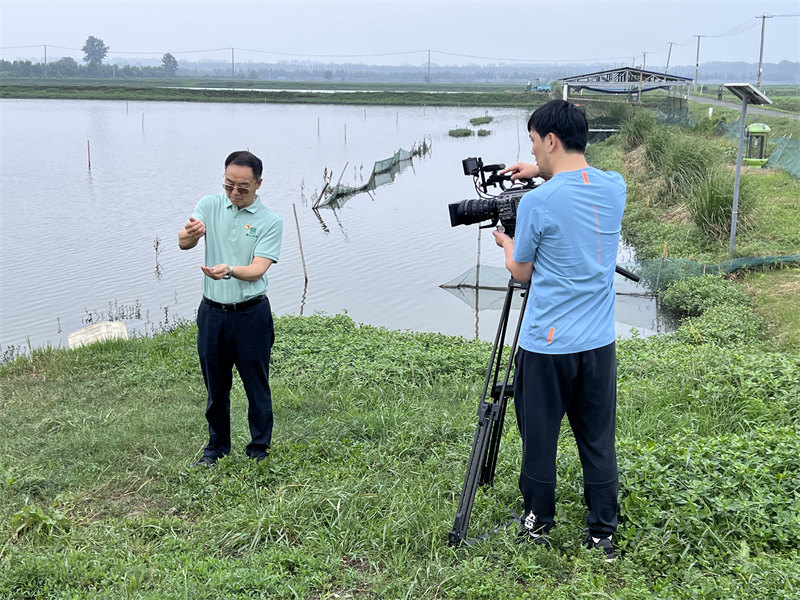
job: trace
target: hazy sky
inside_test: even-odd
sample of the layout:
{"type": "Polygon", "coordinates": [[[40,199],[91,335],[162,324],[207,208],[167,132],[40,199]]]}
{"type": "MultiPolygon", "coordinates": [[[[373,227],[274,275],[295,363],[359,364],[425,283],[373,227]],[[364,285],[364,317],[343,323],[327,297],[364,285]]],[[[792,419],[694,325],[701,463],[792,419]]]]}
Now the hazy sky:
{"type": "Polygon", "coordinates": [[[431,50],[431,61],[438,64],[484,64],[494,62],[606,62],[642,65],[657,71],[664,68],[671,42],[670,66],[694,65],[700,35],[700,61],[759,61],[762,14],[773,15],[765,20],[764,62],[800,61],[800,0],[637,1],[563,0],[515,2],[473,1],[275,1],[256,0],[207,2],[192,0],[70,2],[66,1],[0,0],[0,56],[8,61],[22,58],[42,61],[46,44],[48,63],[66,55],[81,60],[83,43],[90,34],[110,45],[109,60],[157,58],[171,51],[179,62],[207,58],[229,61],[234,47],[236,63],[310,59],[325,62],[352,62],[372,64],[419,65],[425,63],[431,50]]]}

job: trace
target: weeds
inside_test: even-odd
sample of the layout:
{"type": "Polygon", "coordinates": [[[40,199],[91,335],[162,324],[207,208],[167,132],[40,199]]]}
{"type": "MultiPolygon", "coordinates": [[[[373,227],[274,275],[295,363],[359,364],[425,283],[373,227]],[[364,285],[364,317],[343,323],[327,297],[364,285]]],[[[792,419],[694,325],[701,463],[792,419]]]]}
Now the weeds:
{"type": "Polygon", "coordinates": [[[461,138],[462,137],[470,137],[475,135],[474,131],[468,128],[457,128],[449,130],[448,135],[451,137],[461,138]]]}
{"type": "MultiPolygon", "coordinates": [[[[734,184],[735,174],[729,169],[718,166],[706,172],[705,176],[695,179],[686,198],[688,207],[695,225],[701,230],[706,232],[709,238],[723,241],[728,238],[732,225],[732,200],[734,196],[734,184]]],[[[737,227],[743,231],[751,226],[758,201],[752,180],[745,177],[740,182],[738,202],[737,227]]]]}
{"type": "MultiPolygon", "coordinates": [[[[472,547],[453,549],[446,546],[476,422],[475,412],[489,344],[434,334],[399,333],[356,324],[346,315],[308,317],[277,317],[272,383],[276,414],[275,443],[269,460],[255,465],[242,455],[247,440],[246,399],[237,378],[232,395],[233,453],[210,471],[189,468],[205,439],[203,380],[196,364],[195,327],[188,324],[150,338],[105,342],[72,351],[51,349],[0,367],[4,401],[0,408],[0,535],[6,539],[0,562],[0,596],[7,598],[87,597],[83,589],[101,597],[225,597],[506,598],[560,598],[600,592],[611,597],[650,598],[669,588],[671,598],[779,596],[788,579],[797,578],[796,481],[800,474],[796,453],[800,359],[740,340],[684,341],[673,335],[619,342],[619,426],[623,523],[618,535],[623,559],[610,569],[579,549],[585,515],[578,451],[566,428],[560,444],[558,471],[559,514],[551,551],[517,544],[514,527],[472,547]],[[759,574],[743,584],[738,578],[744,563],[759,574]]],[[[477,535],[507,521],[521,506],[516,482],[521,450],[512,411],[507,412],[495,486],[477,493],[470,532],[477,535]]],[[[705,296],[730,300],[721,306],[748,308],[723,289],[712,288],[705,296]]],[[[719,305],[709,299],[697,301],[706,317],[719,305]]]]}

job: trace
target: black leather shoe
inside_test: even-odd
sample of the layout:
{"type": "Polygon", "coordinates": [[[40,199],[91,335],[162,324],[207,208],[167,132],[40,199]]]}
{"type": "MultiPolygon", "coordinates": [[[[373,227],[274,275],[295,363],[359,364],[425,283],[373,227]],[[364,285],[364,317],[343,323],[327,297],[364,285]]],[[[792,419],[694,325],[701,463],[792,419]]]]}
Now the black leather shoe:
{"type": "Polygon", "coordinates": [[[211,456],[206,456],[204,455],[199,461],[194,464],[195,467],[214,467],[217,461],[217,457],[211,456]]]}

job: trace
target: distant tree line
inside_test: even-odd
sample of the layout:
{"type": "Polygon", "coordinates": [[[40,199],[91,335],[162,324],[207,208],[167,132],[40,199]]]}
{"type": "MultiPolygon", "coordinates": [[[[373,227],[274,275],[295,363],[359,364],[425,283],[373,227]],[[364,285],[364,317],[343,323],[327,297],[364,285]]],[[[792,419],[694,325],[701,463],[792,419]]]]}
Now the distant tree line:
{"type": "MultiPolygon", "coordinates": [[[[450,66],[431,64],[388,66],[353,64],[316,63],[305,61],[289,61],[274,63],[241,62],[232,66],[230,62],[215,60],[202,60],[181,64],[180,73],[183,78],[202,78],[252,80],[383,82],[418,83],[430,80],[439,83],[521,83],[538,80],[549,82],[571,76],[621,67],[626,65],[600,63],[585,65],[541,64],[534,65],[506,64],[450,66]]],[[[13,61],[0,60],[0,77],[107,78],[176,78],[179,68],[177,59],[170,53],[163,54],[160,65],[155,59],[150,59],[151,65],[111,65],[103,63],[110,49],[100,38],[89,36],[83,48],[83,64],[68,56],[47,64],[21,60],[13,61]]],[[[717,83],[729,81],[750,81],[756,79],[757,65],[743,62],[711,62],[700,65],[700,83],[717,83]]],[[[762,82],[769,84],[800,84],[800,63],[787,61],[763,64],[762,82]]],[[[670,67],[670,74],[688,77],[694,77],[694,65],[670,67]]],[[[647,70],[662,71],[662,66],[647,66],[647,70]]]]}
{"type": "Polygon", "coordinates": [[[172,54],[164,53],[161,66],[138,66],[126,65],[122,66],[103,64],[103,60],[107,57],[110,47],[105,44],[102,39],[90,35],[82,48],[84,65],[79,64],[73,57],[63,57],[56,61],[48,63],[37,63],[22,60],[12,61],[0,60],[0,77],[43,77],[66,78],[153,78],[176,77],[178,69],[178,62],[172,54]]]}

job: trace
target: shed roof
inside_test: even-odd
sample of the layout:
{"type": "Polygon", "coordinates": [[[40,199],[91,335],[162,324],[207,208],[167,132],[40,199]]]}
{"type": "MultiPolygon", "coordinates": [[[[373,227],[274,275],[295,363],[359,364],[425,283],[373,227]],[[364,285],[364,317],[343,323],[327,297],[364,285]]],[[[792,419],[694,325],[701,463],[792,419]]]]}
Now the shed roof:
{"type": "Polygon", "coordinates": [[[570,89],[578,90],[583,89],[608,93],[629,93],[639,91],[647,91],[657,89],[669,89],[676,86],[685,86],[692,82],[691,78],[684,77],[629,67],[624,67],[586,74],[563,78],[562,82],[568,85],[570,89]]]}

